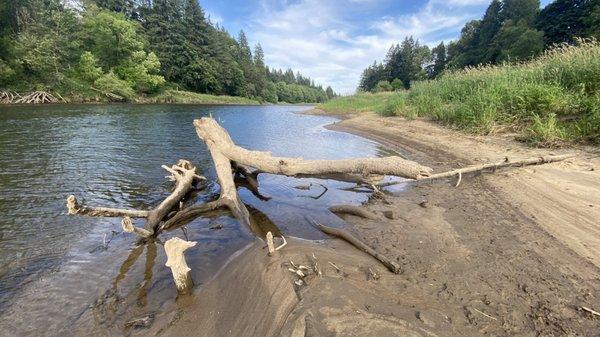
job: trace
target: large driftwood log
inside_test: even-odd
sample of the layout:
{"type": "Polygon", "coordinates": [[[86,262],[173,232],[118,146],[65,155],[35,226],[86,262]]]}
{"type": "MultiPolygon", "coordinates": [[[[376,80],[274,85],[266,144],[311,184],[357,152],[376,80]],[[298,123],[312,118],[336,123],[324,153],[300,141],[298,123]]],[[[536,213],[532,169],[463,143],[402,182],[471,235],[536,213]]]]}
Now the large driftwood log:
{"type": "Polygon", "coordinates": [[[227,131],[211,118],[202,118],[194,121],[197,134],[207,145],[213,160],[221,189],[220,199],[232,212],[239,221],[252,228],[252,223],[247,209],[240,199],[232,176],[232,172],[243,175],[247,180],[253,193],[259,193],[257,175],[264,173],[300,177],[326,177],[335,179],[344,180],[343,175],[350,176],[353,181],[368,182],[372,176],[391,175],[418,179],[428,176],[432,169],[399,157],[371,158],[336,160],[305,160],[301,158],[274,157],[269,152],[251,151],[235,145],[227,131]],[[254,172],[250,172],[248,167],[256,169],[254,172]]]}
{"type": "Polygon", "coordinates": [[[255,168],[262,173],[267,173],[290,176],[317,176],[327,174],[391,175],[415,179],[428,176],[432,170],[415,162],[395,156],[380,158],[368,158],[337,160],[306,160],[299,158],[276,157],[267,152],[251,151],[235,145],[226,131],[213,118],[202,118],[194,121],[198,136],[212,149],[216,149],[224,157],[239,164],[255,168]]]}
{"type": "Polygon", "coordinates": [[[196,245],[196,242],[185,241],[179,238],[172,238],[165,242],[164,248],[167,256],[167,261],[165,265],[171,269],[172,273],[177,289],[180,294],[185,294],[190,292],[193,287],[193,282],[189,272],[191,271],[185,260],[184,251],[196,245]]]}

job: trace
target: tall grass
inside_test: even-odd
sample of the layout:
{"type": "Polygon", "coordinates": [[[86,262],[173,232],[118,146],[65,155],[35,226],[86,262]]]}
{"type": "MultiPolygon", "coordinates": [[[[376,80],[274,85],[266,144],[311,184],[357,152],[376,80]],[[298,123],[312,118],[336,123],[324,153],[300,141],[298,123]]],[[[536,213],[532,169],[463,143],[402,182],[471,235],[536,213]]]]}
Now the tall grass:
{"type": "MultiPolygon", "coordinates": [[[[582,42],[575,46],[562,46],[548,51],[539,58],[525,63],[484,66],[447,73],[435,80],[416,82],[408,93],[386,93],[386,103],[381,102],[377,104],[361,101],[361,107],[377,106],[377,113],[404,115],[410,118],[417,116],[429,117],[444,123],[475,133],[485,134],[508,130],[519,132],[523,139],[538,145],[554,145],[569,141],[600,143],[600,44],[593,41],[582,42]]],[[[345,102],[330,102],[340,107],[353,103],[349,100],[345,102]]],[[[376,95],[360,94],[364,98],[378,99],[376,95]]]]}
{"type": "Polygon", "coordinates": [[[386,116],[396,115],[400,110],[396,111],[396,107],[400,107],[404,101],[406,96],[406,93],[388,92],[382,92],[380,93],[359,93],[355,95],[335,98],[328,101],[318,106],[327,111],[338,113],[353,113],[371,111],[379,113],[386,116]]]}

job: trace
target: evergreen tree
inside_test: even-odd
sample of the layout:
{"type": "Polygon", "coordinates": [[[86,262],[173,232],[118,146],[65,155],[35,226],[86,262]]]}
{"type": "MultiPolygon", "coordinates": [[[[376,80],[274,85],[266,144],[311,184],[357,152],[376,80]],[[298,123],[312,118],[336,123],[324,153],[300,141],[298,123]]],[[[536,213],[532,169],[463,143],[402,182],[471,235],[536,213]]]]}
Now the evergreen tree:
{"type": "Polygon", "coordinates": [[[447,56],[446,51],[446,47],[442,41],[439,45],[432,49],[431,57],[432,61],[431,70],[429,71],[430,77],[435,78],[441,75],[446,68],[447,56]]]}
{"type": "Polygon", "coordinates": [[[588,16],[593,12],[589,5],[593,1],[585,0],[556,0],[544,8],[540,13],[536,20],[536,28],[544,32],[544,36],[546,45],[556,44],[565,42],[568,43],[573,43],[575,37],[582,37],[588,35],[586,29],[588,25],[585,21],[588,16]]]}
{"type": "Polygon", "coordinates": [[[328,86],[325,91],[328,99],[331,99],[335,97],[336,96],[334,91],[333,90],[330,86],[328,86]]]}

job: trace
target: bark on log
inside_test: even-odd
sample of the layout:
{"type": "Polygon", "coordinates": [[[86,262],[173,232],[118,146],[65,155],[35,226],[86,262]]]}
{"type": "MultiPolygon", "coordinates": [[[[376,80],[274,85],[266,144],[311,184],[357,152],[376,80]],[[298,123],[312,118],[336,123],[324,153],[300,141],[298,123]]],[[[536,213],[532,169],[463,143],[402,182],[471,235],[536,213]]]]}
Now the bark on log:
{"type": "Polygon", "coordinates": [[[185,294],[190,292],[193,287],[193,282],[189,272],[191,271],[185,260],[184,251],[196,245],[196,242],[191,242],[183,240],[179,238],[174,238],[167,240],[164,246],[167,257],[167,261],[165,265],[171,269],[172,273],[177,289],[180,294],[185,294]]]}
{"type": "Polygon", "coordinates": [[[317,223],[316,224],[317,228],[318,228],[326,234],[340,238],[346,241],[375,258],[379,261],[391,271],[397,274],[401,272],[401,267],[396,263],[392,261],[383,255],[377,252],[373,249],[357,238],[348,232],[342,229],[334,228],[330,227],[317,223]]]}
{"type": "Polygon", "coordinates": [[[430,175],[431,169],[414,162],[398,157],[371,158],[336,160],[305,160],[301,158],[274,157],[269,152],[251,151],[235,145],[226,131],[213,118],[202,118],[194,121],[195,127],[198,135],[207,145],[211,149],[215,149],[224,157],[239,164],[255,168],[262,173],[269,173],[290,176],[297,176],[301,175],[314,176],[326,174],[333,174],[390,175],[416,179],[430,175]]]}

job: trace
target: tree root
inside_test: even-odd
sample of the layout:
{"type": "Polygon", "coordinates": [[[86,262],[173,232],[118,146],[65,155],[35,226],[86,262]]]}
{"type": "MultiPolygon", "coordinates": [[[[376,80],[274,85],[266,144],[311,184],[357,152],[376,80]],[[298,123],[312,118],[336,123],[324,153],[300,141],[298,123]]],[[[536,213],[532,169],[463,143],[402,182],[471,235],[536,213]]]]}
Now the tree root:
{"type": "Polygon", "coordinates": [[[334,228],[323,225],[315,222],[315,226],[323,232],[329,235],[337,237],[346,241],[354,246],[359,249],[372,256],[379,261],[385,266],[392,272],[397,274],[401,272],[401,267],[396,263],[379,253],[354,236],[348,232],[342,229],[334,228]]]}
{"type": "Polygon", "coordinates": [[[381,218],[374,213],[364,209],[360,207],[349,205],[339,205],[337,206],[333,206],[328,209],[333,213],[342,214],[348,214],[367,219],[375,220],[381,218]]]}

